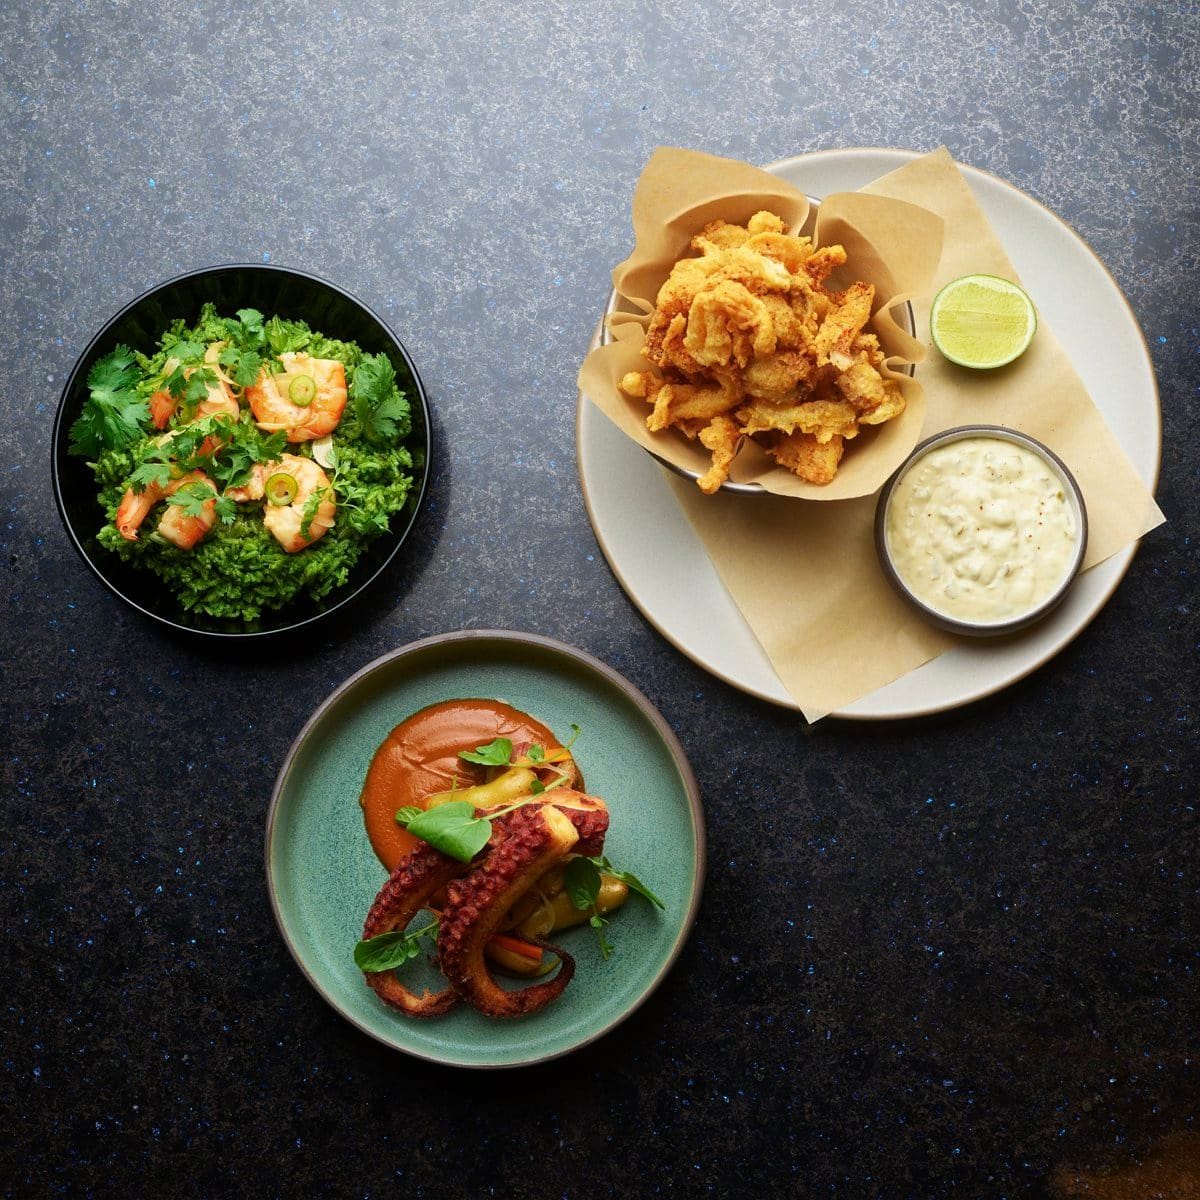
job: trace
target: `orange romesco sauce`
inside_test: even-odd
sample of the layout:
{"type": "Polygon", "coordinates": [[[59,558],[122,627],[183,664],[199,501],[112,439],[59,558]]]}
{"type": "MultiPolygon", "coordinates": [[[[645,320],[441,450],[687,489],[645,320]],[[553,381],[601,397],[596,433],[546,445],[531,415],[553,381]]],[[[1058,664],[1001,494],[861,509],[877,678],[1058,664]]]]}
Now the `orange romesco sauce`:
{"type": "Polygon", "coordinates": [[[374,753],[360,798],[367,833],[374,851],[389,873],[418,840],[395,822],[395,814],[399,808],[420,804],[429,794],[449,789],[455,777],[462,788],[484,781],[484,768],[458,759],[458,752],[482,746],[501,736],[516,743],[536,743],[549,750],[560,745],[554,734],[538,721],[502,702],[483,699],[460,699],[438,703],[414,713],[392,731],[374,753]]]}

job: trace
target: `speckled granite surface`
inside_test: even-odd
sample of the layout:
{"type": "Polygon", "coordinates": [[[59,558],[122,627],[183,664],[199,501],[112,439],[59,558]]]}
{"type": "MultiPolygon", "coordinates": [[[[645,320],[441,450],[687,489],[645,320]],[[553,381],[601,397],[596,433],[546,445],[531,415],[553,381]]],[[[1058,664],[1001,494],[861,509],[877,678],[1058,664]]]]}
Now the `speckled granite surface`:
{"type": "Polygon", "coordinates": [[[497,4],[438,6],[190,5],[18,4],[0,14],[5,152],[0,158],[0,314],[5,366],[2,472],[4,823],[0,846],[4,981],[0,1008],[0,1183],[3,1196],[695,1196],[991,1197],[1197,1194],[1197,1111],[1196,522],[1198,11],[1194,3],[777,5],[497,4]],[[763,162],[809,149],[856,145],[936,146],[1011,180],[1073,223],[1110,266],[1145,328],[1161,384],[1166,448],[1159,498],[1167,516],[1098,620],[1056,661],[993,701],[919,726],[802,730],[794,717],[736,693],[676,654],[631,608],[596,549],[575,480],[574,374],[628,235],[629,191],[651,148],[664,141],[763,162]],[[708,804],[711,873],[698,927],[675,971],[644,1010],[593,1048],[542,1069],[482,1076],[446,1072],[383,1051],[340,1020],[303,981],[271,923],[260,860],[265,805],[281,755],[331,685],[382,652],[429,632],[470,626],[530,628],[583,646],[625,674],[658,704],[689,750],[708,804]],[[443,445],[430,505],[403,564],[355,623],[288,659],[210,653],[176,641],[121,608],[75,560],[55,515],[48,478],[50,423],[63,378],[92,332],[124,301],[180,270],[235,259],[305,266],[363,296],[397,328],[424,372],[443,445]],[[1099,1179],[1141,1161],[1142,1184],[1099,1179]]]}

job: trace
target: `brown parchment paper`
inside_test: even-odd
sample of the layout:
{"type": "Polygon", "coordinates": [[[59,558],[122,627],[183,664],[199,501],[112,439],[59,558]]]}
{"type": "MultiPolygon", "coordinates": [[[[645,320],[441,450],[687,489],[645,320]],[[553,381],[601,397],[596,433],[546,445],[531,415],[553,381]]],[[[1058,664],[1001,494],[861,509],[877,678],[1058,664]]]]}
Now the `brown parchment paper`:
{"type": "MultiPolygon", "coordinates": [[[[867,496],[824,505],[798,503],[774,496],[750,497],[719,493],[706,498],[690,483],[668,475],[677,499],[699,533],[718,571],[789,692],[810,722],[847,705],[940,654],[958,640],[928,626],[891,591],[879,567],[872,538],[875,497],[867,496]]],[[[985,422],[1015,427],[1046,443],[1063,458],[1080,483],[1088,510],[1090,533],[1085,569],[1104,560],[1164,521],[1162,514],[1108,427],[1050,328],[1043,319],[1030,347],[1009,369],[977,373],[955,367],[933,352],[918,369],[927,400],[922,437],[955,425],[985,422]]],[[[940,261],[930,282],[913,298],[918,331],[927,336],[930,301],[943,284],[968,273],[991,273],[1017,281],[1013,265],[949,153],[943,147],[874,182],[863,191],[920,205],[944,219],[945,235],[940,261]]]]}
{"type": "Polygon", "coordinates": [[[579,387],[629,437],[674,465],[702,474],[711,464],[709,452],[674,429],[651,434],[644,425],[650,410],[646,402],[625,396],[617,386],[625,372],[651,369],[640,353],[653,301],[676,261],[689,253],[690,240],[707,222],[719,218],[742,224],[763,208],[777,213],[792,233],[808,232],[817,245],[843,244],[849,261],[830,281],[836,288],[858,279],[875,285],[872,326],[888,356],[883,373],[896,382],[906,399],[905,413],[881,426],[864,428],[848,444],[834,481],[824,486],[808,483],[780,466],[748,438],[731,467],[731,480],[758,483],[772,494],[831,502],[876,491],[918,442],[926,403],[921,384],[903,370],[924,355],[923,346],[902,330],[894,315],[910,294],[926,286],[938,262],[943,234],[941,218],[914,202],[862,193],[842,193],[822,198],[814,224],[807,195],[777,177],[748,164],[669,146],[655,151],[637,183],[632,210],[636,246],[631,255],[612,272],[613,286],[636,311],[617,314],[608,323],[615,342],[592,350],[579,372],[579,387]]]}

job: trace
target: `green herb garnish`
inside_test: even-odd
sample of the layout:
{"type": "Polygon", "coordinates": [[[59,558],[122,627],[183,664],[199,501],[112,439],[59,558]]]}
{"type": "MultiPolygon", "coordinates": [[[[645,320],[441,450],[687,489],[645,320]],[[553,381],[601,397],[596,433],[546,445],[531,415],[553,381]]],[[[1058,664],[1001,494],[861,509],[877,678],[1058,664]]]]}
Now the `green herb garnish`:
{"type": "Polygon", "coordinates": [[[140,375],[133,351],[119,344],[115,349],[94,364],[88,374],[89,397],[85,402],[80,416],[73,424],[70,431],[69,454],[93,457],[105,450],[120,449],[141,439],[150,416],[148,403],[137,395],[136,388],[140,375]]]}
{"type": "Polygon", "coordinates": [[[385,354],[365,356],[355,369],[352,382],[348,390],[355,414],[367,441],[382,445],[394,444],[407,435],[411,428],[410,405],[403,392],[397,387],[394,366],[385,354]]]}
{"type": "Polygon", "coordinates": [[[665,908],[663,902],[635,876],[630,873],[616,870],[605,856],[573,858],[569,861],[564,872],[564,886],[575,908],[581,911],[591,910],[589,924],[596,932],[602,957],[607,961],[613,950],[604,933],[604,927],[609,922],[598,912],[597,905],[602,882],[601,877],[602,871],[626,884],[630,889],[648,900],[661,909],[665,908]]]}
{"type": "Polygon", "coordinates": [[[433,936],[438,928],[438,920],[412,932],[396,931],[387,932],[358,942],[354,950],[354,962],[364,972],[378,973],[395,969],[421,954],[421,939],[433,936]]]}
{"type": "Polygon", "coordinates": [[[196,480],[181,487],[168,498],[167,503],[182,509],[185,516],[200,517],[204,515],[204,506],[216,498],[216,493],[209,484],[196,480]]]}
{"type": "Polygon", "coordinates": [[[477,747],[474,751],[460,751],[458,757],[468,762],[488,766],[497,766],[508,765],[511,761],[513,745],[511,740],[507,738],[497,738],[484,746],[477,747]]]}
{"type": "Polygon", "coordinates": [[[607,961],[613,949],[602,931],[608,921],[598,913],[597,906],[601,882],[600,872],[591,858],[580,857],[569,860],[564,872],[564,886],[575,908],[581,911],[591,910],[589,925],[596,931],[602,956],[607,961]]]}

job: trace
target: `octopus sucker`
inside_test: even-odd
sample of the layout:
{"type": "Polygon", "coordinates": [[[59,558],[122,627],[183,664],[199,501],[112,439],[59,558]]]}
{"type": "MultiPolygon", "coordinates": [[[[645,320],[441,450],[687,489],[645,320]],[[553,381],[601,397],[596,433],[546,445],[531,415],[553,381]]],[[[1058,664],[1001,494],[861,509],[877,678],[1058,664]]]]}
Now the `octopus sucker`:
{"type": "Polygon", "coordinates": [[[575,963],[567,953],[554,948],[562,963],[554,979],[517,991],[506,991],[494,981],[485,963],[484,948],[513,905],[549,869],[563,862],[579,843],[581,837],[570,815],[555,804],[519,808],[496,824],[503,824],[484,862],[450,883],[438,933],[439,965],[456,992],[485,1015],[512,1018],[534,1014],[561,994],[574,975],[575,963]]]}
{"type": "MultiPolygon", "coordinates": [[[[405,929],[420,910],[428,906],[432,898],[450,882],[471,869],[470,865],[456,860],[421,842],[399,863],[375,899],[365,921],[362,937],[368,939],[382,934],[405,929]]],[[[455,1006],[459,995],[449,987],[435,993],[427,991],[418,995],[401,983],[394,971],[364,973],[367,983],[384,1003],[413,1017],[432,1017],[442,1015],[455,1006]]]]}

